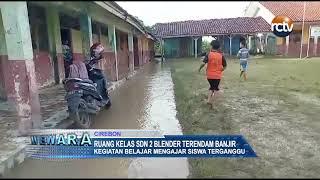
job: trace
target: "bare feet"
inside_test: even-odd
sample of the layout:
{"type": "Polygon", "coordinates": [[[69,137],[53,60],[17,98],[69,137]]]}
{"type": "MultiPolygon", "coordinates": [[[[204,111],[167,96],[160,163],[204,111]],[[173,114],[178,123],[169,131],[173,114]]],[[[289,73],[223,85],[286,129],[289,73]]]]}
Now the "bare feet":
{"type": "Polygon", "coordinates": [[[207,99],[203,100],[205,101],[208,106],[209,104],[209,108],[212,109],[213,109],[213,103],[207,100],[207,99]]]}

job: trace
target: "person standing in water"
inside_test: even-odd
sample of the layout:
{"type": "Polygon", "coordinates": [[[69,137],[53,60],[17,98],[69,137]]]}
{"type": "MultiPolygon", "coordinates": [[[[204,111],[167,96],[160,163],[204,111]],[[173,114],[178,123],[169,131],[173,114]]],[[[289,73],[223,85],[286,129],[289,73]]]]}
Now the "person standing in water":
{"type": "Polygon", "coordinates": [[[240,44],[240,49],[237,55],[237,56],[240,60],[240,79],[243,75],[243,77],[246,82],[247,78],[247,70],[249,55],[249,49],[246,48],[246,45],[244,41],[243,40],[240,44]]]}
{"type": "Polygon", "coordinates": [[[211,105],[211,109],[213,107],[213,103],[216,98],[217,94],[219,91],[219,86],[223,71],[226,69],[227,65],[226,60],[223,54],[219,51],[220,45],[219,41],[215,40],[214,39],[211,43],[211,47],[212,47],[210,51],[205,57],[202,64],[200,66],[198,71],[200,72],[203,67],[207,64],[206,75],[210,86],[209,89],[208,95],[207,104],[211,105]]]}

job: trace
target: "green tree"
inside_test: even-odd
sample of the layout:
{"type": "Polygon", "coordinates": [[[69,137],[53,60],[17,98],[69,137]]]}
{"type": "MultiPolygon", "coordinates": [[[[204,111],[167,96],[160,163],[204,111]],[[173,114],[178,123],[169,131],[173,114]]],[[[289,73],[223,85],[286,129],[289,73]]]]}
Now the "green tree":
{"type": "Polygon", "coordinates": [[[155,54],[157,55],[161,55],[161,49],[160,42],[158,41],[156,41],[154,45],[155,54]]]}
{"type": "Polygon", "coordinates": [[[203,40],[202,43],[202,51],[205,52],[209,52],[211,47],[210,46],[210,42],[206,40],[203,40]]]}
{"type": "Polygon", "coordinates": [[[143,21],[136,16],[134,16],[144,27],[148,32],[152,33],[154,29],[153,28],[152,26],[145,25],[143,21]]]}

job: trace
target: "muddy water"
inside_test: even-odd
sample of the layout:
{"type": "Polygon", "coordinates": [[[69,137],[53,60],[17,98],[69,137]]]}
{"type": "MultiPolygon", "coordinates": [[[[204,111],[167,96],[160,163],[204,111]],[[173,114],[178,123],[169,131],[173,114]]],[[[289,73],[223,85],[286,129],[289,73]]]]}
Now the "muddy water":
{"type": "MultiPolygon", "coordinates": [[[[140,121],[143,129],[154,129],[161,130],[163,134],[182,134],[180,125],[176,117],[176,110],[174,98],[173,82],[172,82],[170,69],[164,67],[161,71],[158,70],[151,78],[147,86],[146,103],[143,114],[145,114],[140,121]]],[[[153,159],[145,158],[138,158],[131,161],[129,168],[128,177],[133,178],[139,177],[140,178],[165,178],[169,177],[174,178],[183,178],[188,176],[188,163],[186,158],[181,159],[177,158],[151,158],[153,159]]]]}
{"type": "MultiPolygon", "coordinates": [[[[182,134],[180,126],[176,118],[176,114],[173,89],[173,85],[169,68],[161,64],[153,63],[145,66],[143,70],[123,85],[117,91],[112,93],[112,107],[108,110],[102,111],[96,118],[92,128],[99,129],[156,129],[160,130],[165,134],[182,134]]],[[[53,161],[26,159],[23,163],[10,172],[5,176],[14,178],[45,177],[51,178],[68,177],[120,177],[127,178],[160,177],[184,178],[188,176],[188,166],[187,159],[165,158],[136,158],[134,159],[101,159],[79,160],[65,160],[53,161]]]]}

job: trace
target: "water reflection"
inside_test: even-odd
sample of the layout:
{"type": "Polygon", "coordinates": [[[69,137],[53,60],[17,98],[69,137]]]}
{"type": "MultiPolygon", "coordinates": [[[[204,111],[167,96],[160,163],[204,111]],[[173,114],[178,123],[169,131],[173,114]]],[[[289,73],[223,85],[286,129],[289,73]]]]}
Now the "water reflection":
{"type": "MultiPolygon", "coordinates": [[[[176,112],[173,89],[173,85],[169,68],[160,64],[148,64],[138,74],[121,86],[121,87],[111,94],[113,104],[110,109],[99,113],[95,119],[93,126],[94,129],[159,129],[165,134],[182,134],[180,126],[176,117],[176,112]]],[[[181,159],[173,158],[169,159],[161,158],[147,159],[143,158],[135,159],[118,159],[100,159],[78,160],[51,161],[27,159],[21,164],[6,175],[6,177],[16,178],[43,177],[54,178],[63,177],[67,178],[106,177],[180,177],[187,177],[188,173],[188,166],[187,159],[181,159]]]]}
{"type": "MultiPolygon", "coordinates": [[[[174,135],[181,135],[182,133],[181,127],[176,117],[176,108],[175,104],[173,84],[171,76],[170,68],[158,64],[155,68],[158,70],[150,78],[149,82],[147,86],[147,92],[148,102],[145,108],[144,119],[144,123],[140,125],[142,129],[154,129],[161,130],[163,134],[174,135]]],[[[189,172],[187,158],[153,158],[149,159],[145,158],[137,158],[131,161],[128,173],[128,178],[136,178],[134,177],[143,178],[169,178],[186,178],[189,172]]]]}

